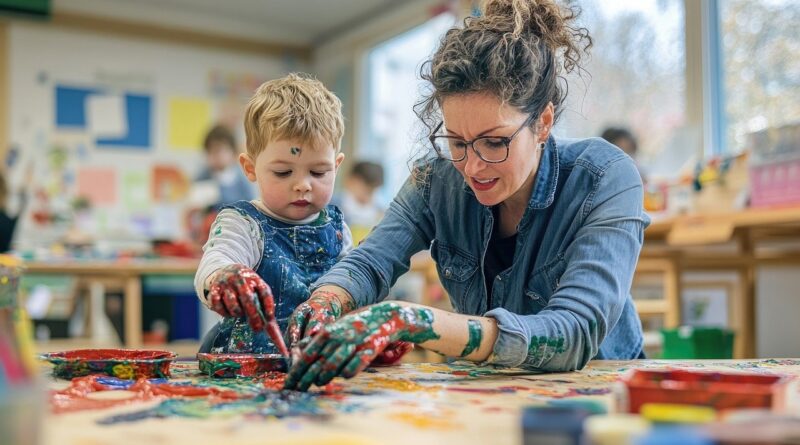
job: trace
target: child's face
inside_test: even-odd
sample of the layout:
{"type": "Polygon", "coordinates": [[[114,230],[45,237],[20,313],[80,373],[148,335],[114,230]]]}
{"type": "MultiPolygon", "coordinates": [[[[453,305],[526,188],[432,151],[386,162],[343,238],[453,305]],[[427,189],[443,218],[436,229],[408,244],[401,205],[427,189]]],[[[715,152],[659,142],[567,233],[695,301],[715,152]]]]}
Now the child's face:
{"type": "Polygon", "coordinates": [[[250,182],[257,182],[262,202],[272,211],[282,217],[294,220],[301,220],[318,212],[328,204],[332,195],[337,169],[344,157],[342,153],[337,154],[335,148],[329,144],[321,144],[317,146],[292,140],[282,140],[269,143],[253,161],[248,154],[240,154],[240,162],[250,182]]]}

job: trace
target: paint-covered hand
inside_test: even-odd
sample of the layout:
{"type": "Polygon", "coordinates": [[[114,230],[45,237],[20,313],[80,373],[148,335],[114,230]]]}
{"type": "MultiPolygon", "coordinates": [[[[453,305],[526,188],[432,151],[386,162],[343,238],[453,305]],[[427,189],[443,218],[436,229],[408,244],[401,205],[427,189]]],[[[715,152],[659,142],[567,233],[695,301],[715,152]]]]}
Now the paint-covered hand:
{"type": "Polygon", "coordinates": [[[337,295],[332,292],[326,291],[317,291],[312,294],[310,298],[295,309],[290,317],[287,331],[288,343],[290,348],[299,344],[301,339],[314,336],[325,326],[332,323],[344,313],[354,308],[354,304],[345,308],[337,295]]]}
{"type": "Polygon", "coordinates": [[[312,383],[320,386],[326,384],[336,376],[351,378],[367,367],[391,343],[400,341],[419,343],[440,338],[433,330],[433,313],[430,309],[391,302],[384,302],[349,313],[334,323],[325,326],[311,339],[300,342],[307,345],[299,357],[293,364],[287,377],[285,388],[306,391],[312,383]]]}
{"type": "Polygon", "coordinates": [[[403,341],[398,341],[390,344],[372,361],[371,366],[389,366],[398,363],[402,358],[405,355],[414,349],[414,343],[403,341]]]}
{"type": "Polygon", "coordinates": [[[218,271],[214,276],[210,286],[209,299],[212,310],[225,317],[246,317],[251,328],[255,332],[267,331],[267,333],[284,356],[289,356],[275,317],[275,306],[271,289],[255,271],[241,264],[232,264],[218,271]]]}

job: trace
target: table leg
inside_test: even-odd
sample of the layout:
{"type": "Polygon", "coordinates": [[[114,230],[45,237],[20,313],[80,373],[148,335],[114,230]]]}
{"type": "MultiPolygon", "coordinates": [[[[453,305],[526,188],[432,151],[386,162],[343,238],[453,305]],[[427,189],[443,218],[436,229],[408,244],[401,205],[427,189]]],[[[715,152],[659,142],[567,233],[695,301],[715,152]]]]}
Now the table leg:
{"type": "Polygon", "coordinates": [[[125,346],[129,348],[139,348],[142,344],[142,292],[140,275],[133,275],[125,278],[124,305],[124,318],[125,346]]]}

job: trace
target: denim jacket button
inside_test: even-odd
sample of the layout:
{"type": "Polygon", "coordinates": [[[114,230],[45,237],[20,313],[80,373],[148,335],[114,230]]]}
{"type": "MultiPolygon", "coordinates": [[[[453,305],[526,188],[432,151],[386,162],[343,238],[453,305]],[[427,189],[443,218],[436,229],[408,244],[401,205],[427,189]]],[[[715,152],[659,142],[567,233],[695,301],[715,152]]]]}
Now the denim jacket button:
{"type": "Polygon", "coordinates": [[[450,268],[446,268],[444,271],[444,275],[446,278],[450,278],[452,274],[452,272],[450,268]]]}

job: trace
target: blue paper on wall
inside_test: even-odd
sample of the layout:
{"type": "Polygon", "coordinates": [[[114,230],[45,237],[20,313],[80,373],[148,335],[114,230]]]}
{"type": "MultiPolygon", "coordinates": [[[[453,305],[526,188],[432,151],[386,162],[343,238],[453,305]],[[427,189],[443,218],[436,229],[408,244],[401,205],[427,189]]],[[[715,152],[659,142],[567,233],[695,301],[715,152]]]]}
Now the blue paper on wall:
{"type": "Polygon", "coordinates": [[[82,129],[92,133],[96,130],[101,129],[100,133],[95,140],[96,146],[102,146],[120,148],[149,149],[151,145],[151,131],[152,99],[150,95],[127,93],[122,95],[124,104],[119,117],[123,122],[118,123],[104,122],[94,125],[88,120],[92,118],[89,107],[90,98],[105,97],[117,96],[101,89],[83,88],[59,85],[55,87],[56,115],[56,128],[77,129],[82,129]],[[128,130],[124,134],[114,135],[108,134],[111,127],[128,130]]]}

